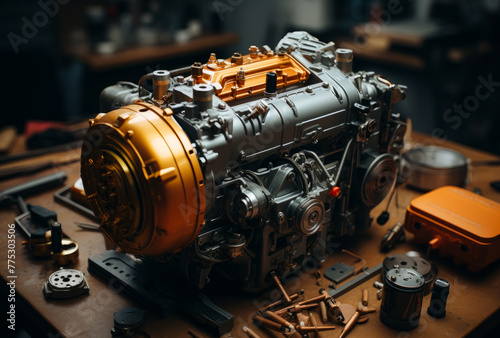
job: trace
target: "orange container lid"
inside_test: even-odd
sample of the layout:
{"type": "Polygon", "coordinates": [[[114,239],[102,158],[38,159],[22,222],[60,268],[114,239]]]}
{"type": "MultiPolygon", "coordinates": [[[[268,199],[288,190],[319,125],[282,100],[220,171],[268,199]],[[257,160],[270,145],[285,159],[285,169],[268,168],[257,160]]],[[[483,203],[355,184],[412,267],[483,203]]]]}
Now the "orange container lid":
{"type": "Polygon", "coordinates": [[[500,204],[485,197],[455,186],[445,186],[422,195],[414,199],[411,203],[409,209],[425,216],[428,218],[445,225],[457,232],[483,242],[492,242],[495,238],[500,236],[500,204]]]}

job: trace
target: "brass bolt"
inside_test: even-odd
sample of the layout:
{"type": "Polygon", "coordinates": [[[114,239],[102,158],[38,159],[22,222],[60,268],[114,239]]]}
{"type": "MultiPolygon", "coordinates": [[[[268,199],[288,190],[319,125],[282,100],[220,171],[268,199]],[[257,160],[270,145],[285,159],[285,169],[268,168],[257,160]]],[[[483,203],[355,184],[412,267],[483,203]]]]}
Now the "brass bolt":
{"type": "Polygon", "coordinates": [[[274,313],[270,311],[266,311],[264,314],[265,316],[278,323],[286,327],[290,328],[290,330],[294,330],[294,326],[289,322],[285,319],[274,313]]]}
{"type": "Polygon", "coordinates": [[[336,328],[336,327],[332,325],[330,326],[301,326],[296,326],[296,329],[301,332],[304,333],[320,331],[332,330],[336,328]]]}
{"type": "MultiPolygon", "coordinates": [[[[256,316],[252,318],[254,322],[272,330],[276,331],[281,332],[283,331],[282,326],[281,324],[275,322],[265,318],[258,316],[256,316]]],[[[285,331],[289,331],[290,330],[289,328],[285,328],[285,331]]]]}
{"type": "Polygon", "coordinates": [[[260,338],[260,336],[252,330],[246,326],[242,326],[244,327],[242,328],[245,333],[246,333],[248,337],[253,338],[260,338]]]}
{"type": "Polygon", "coordinates": [[[274,271],[270,273],[272,275],[273,281],[275,285],[278,289],[282,295],[284,299],[284,303],[287,305],[291,303],[292,301],[287,293],[278,277],[274,271]]]}
{"type": "Polygon", "coordinates": [[[368,301],[369,295],[368,289],[364,289],[362,292],[362,303],[365,307],[366,306],[368,305],[368,301]]]}
{"type": "Polygon", "coordinates": [[[328,316],[327,312],[326,305],[324,302],[320,302],[319,304],[321,316],[322,321],[324,324],[328,322],[328,316]]]}

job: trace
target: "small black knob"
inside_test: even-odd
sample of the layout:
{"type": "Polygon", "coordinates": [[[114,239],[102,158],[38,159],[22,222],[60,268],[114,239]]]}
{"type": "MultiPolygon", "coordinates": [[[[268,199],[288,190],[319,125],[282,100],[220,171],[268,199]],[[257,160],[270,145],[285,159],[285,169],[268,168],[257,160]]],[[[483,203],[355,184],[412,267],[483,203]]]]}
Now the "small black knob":
{"type": "Polygon", "coordinates": [[[51,234],[52,252],[55,253],[60,253],[62,250],[62,228],[60,223],[56,221],[51,223],[51,234]]]}
{"type": "Polygon", "coordinates": [[[273,72],[269,72],[266,76],[266,87],[265,92],[268,94],[275,94],[277,90],[277,74],[273,72]]]}
{"type": "Polygon", "coordinates": [[[382,226],[386,224],[390,217],[390,216],[389,212],[385,211],[384,211],[378,216],[377,221],[377,223],[382,226]]]}
{"type": "Polygon", "coordinates": [[[443,318],[446,313],[446,305],[450,286],[449,282],[443,279],[435,279],[434,285],[432,290],[432,294],[430,304],[426,312],[431,316],[437,318],[443,318]]]}

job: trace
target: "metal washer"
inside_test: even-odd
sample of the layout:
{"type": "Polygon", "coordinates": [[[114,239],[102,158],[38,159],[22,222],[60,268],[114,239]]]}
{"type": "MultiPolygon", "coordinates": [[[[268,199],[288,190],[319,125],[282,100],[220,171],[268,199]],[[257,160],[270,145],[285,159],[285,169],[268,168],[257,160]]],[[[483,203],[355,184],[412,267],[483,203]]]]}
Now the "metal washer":
{"type": "Polygon", "coordinates": [[[48,281],[44,283],[43,291],[46,297],[57,299],[63,299],[75,297],[89,292],[89,287],[84,275],[81,271],[73,269],[64,269],[62,268],[50,275],[48,281]]]}

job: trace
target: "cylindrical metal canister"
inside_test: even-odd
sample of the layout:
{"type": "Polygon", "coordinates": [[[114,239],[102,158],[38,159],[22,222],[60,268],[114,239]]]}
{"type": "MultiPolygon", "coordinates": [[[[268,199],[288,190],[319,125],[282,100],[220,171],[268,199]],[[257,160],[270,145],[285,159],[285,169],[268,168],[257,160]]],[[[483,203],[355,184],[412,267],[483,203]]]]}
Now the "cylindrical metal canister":
{"type": "Polygon", "coordinates": [[[413,269],[401,268],[397,268],[388,271],[385,276],[380,313],[380,318],[383,323],[389,327],[398,330],[412,330],[418,326],[424,293],[425,280],[423,276],[413,269]]]}

